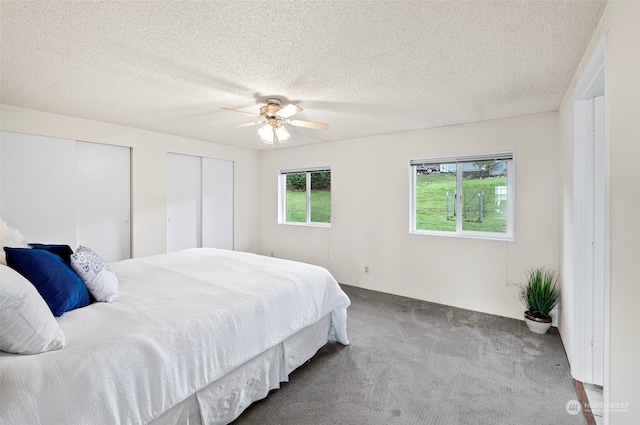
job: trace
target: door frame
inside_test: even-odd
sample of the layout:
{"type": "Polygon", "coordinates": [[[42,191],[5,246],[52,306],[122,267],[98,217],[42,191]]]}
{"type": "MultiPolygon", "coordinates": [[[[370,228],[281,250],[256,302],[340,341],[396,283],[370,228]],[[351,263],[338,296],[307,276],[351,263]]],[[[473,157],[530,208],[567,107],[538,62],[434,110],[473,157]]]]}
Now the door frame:
{"type": "MultiPolygon", "coordinates": [[[[604,402],[608,403],[609,373],[609,279],[610,274],[609,241],[609,136],[608,105],[606,85],[606,33],[600,41],[573,94],[574,125],[573,130],[573,206],[572,210],[573,252],[573,300],[572,329],[571,373],[577,381],[591,382],[593,370],[592,343],[594,331],[593,315],[589,314],[593,309],[593,281],[586,278],[588,251],[587,246],[593,242],[585,232],[588,222],[593,222],[594,208],[587,208],[587,202],[592,200],[593,193],[587,194],[588,184],[586,180],[595,176],[594,166],[588,169],[586,148],[592,135],[590,123],[593,123],[593,97],[604,95],[604,145],[605,157],[601,159],[602,168],[598,168],[598,177],[604,179],[604,240],[602,257],[604,272],[604,295],[603,299],[604,321],[604,351],[603,390],[604,402]]],[[[605,409],[605,424],[608,424],[608,413],[605,409]]]]}

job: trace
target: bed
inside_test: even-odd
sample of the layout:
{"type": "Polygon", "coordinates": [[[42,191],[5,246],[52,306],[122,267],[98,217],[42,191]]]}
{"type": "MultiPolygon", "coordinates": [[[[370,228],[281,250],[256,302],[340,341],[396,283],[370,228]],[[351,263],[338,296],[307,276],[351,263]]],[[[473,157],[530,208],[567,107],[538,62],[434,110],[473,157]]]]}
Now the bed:
{"type": "Polygon", "coordinates": [[[0,424],[136,424],[170,425],[177,424],[226,424],[237,418],[252,402],[263,398],[330,340],[347,345],[346,316],[349,299],[326,269],[313,265],[234,251],[200,248],[124,261],[109,264],[119,281],[117,297],[112,303],[98,302],[63,313],[57,320],[66,340],[63,348],[32,355],[0,353],[0,424]]]}

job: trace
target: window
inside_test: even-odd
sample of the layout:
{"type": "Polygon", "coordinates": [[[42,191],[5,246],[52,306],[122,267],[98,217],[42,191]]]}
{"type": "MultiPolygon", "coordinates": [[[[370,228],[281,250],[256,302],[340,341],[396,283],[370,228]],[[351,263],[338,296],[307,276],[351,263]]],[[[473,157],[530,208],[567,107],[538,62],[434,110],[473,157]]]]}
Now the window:
{"type": "Polygon", "coordinates": [[[331,172],[329,167],[298,170],[288,170],[280,171],[280,200],[279,223],[298,224],[328,226],[331,218],[331,172]]]}
{"type": "Polygon", "coordinates": [[[450,158],[411,160],[411,232],[419,234],[432,234],[513,240],[514,203],[514,154],[506,153],[450,158]]]}

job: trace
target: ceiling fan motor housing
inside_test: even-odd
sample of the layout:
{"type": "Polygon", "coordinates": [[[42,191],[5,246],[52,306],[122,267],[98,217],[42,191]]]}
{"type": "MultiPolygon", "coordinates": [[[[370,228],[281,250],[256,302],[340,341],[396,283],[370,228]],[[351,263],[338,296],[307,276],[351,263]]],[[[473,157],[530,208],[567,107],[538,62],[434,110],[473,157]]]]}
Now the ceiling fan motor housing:
{"type": "Polygon", "coordinates": [[[279,99],[273,98],[270,98],[266,99],[266,105],[260,108],[260,115],[265,116],[274,116],[278,111],[282,109],[282,107],[279,99]]]}

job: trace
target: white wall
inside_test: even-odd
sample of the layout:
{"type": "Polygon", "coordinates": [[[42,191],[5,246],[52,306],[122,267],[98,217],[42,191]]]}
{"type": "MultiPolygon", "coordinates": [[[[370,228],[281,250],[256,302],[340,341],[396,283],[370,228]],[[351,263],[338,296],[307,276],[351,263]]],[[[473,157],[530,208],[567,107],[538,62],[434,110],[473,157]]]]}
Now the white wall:
{"type": "Polygon", "coordinates": [[[234,185],[236,195],[234,199],[234,245],[236,250],[254,251],[258,224],[255,202],[258,197],[257,186],[258,155],[255,151],[227,146],[121,126],[4,105],[0,105],[0,129],[9,131],[132,147],[132,204],[132,257],[138,257],[166,252],[166,217],[167,152],[173,152],[234,161],[234,185]]]}
{"type": "MultiPolygon", "coordinates": [[[[571,281],[571,260],[572,246],[571,235],[572,177],[573,110],[572,97],[575,87],[603,34],[607,35],[606,56],[606,111],[609,129],[609,167],[610,243],[608,249],[610,262],[609,285],[610,336],[609,381],[609,403],[629,403],[627,412],[615,410],[610,413],[611,424],[640,424],[640,391],[636,388],[640,378],[640,317],[637,305],[640,298],[640,281],[638,270],[640,255],[640,113],[640,2],[609,1],[597,30],[568,91],[560,111],[561,163],[568,165],[562,167],[561,179],[562,213],[561,267],[564,280],[562,299],[570,299],[575,283],[571,281]]],[[[560,317],[560,331],[570,359],[573,348],[571,344],[575,327],[571,320],[572,304],[566,303],[560,317]]]]}
{"type": "Polygon", "coordinates": [[[260,253],[318,264],[327,267],[340,283],[521,319],[523,311],[514,287],[507,284],[523,280],[523,269],[541,265],[557,268],[558,252],[558,155],[557,114],[549,113],[480,123],[416,131],[286,149],[262,150],[260,164],[260,253]],[[409,159],[511,151],[516,151],[516,217],[515,242],[492,241],[409,234],[409,159]],[[279,169],[331,165],[332,177],[332,210],[331,229],[277,224],[277,179],[279,169]],[[364,275],[363,266],[370,265],[370,275],[364,275]]]}

